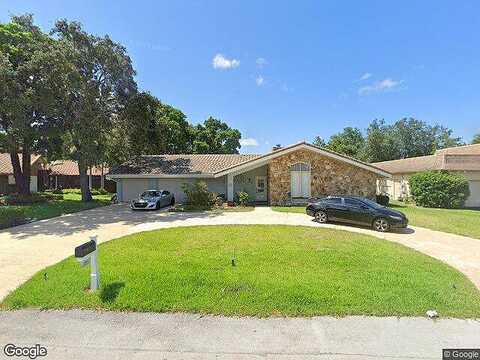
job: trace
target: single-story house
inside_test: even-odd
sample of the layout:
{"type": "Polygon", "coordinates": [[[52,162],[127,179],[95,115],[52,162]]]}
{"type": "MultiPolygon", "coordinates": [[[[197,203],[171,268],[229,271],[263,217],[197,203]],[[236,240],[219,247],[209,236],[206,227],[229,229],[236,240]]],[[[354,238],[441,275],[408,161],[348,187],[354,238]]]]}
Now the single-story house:
{"type": "Polygon", "coordinates": [[[377,167],[357,160],[307,143],[303,142],[274,150],[264,155],[240,154],[197,154],[140,156],[111,169],[107,177],[117,182],[117,194],[120,201],[130,201],[147,189],[164,189],[173,192],[177,202],[183,202],[185,198],[181,184],[202,180],[206,182],[210,191],[224,195],[228,201],[233,201],[237,192],[244,191],[248,193],[250,201],[275,205],[299,202],[304,202],[310,198],[333,194],[347,194],[358,195],[374,198],[377,190],[377,180],[390,177],[389,173],[377,167]]]}
{"type": "MultiPolygon", "coordinates": [[[[0,194],[4,194],[11,193],[16,191],[14,174],[10,155],[9,153],[0,153],[0,194]]],[[[40,187],[39,182],[41,183],[41,179],[39,177],[39,172],[43,169],[45,162],[42,156],[38,155],[31,155],[30,191],[33,192],[37,192],[40,187]]],[[[22,154],[19,154],[20,166],[22,166],[22,154]]]]}
{"type": "MultiPolygon", "coordinates": [[[[57,160],[48,164],[47,168],[49,181],[48,187],[53,189],[62,188],[80,188],[80,181],[78,163],[72,160],[57,160]]],[[[89,182],[90,188],[104,188],[110,192],[115,192],[115,182],[107,180],[105,182],[105,175],[110,170],[106,167],[97,166],[93,166],[86,171],[89,176],[89,182]]]]}
{"type": "Polygon", "coordinates": [[[406,198],[410,196],[410,190],[408,181],[410,176],[418,172],[430,170],[445,170],[463,173],[469,182],[470,195],[465,204],[468,207],[480,207],[480,144],[469,145],[447,148],[436,151],[434,155],[417,157],[388,161],[373,163],[373,165],[393,175],[391,179],[384,179],[378,183],[380,192],[384,192],[394,199],[406,198]]]}

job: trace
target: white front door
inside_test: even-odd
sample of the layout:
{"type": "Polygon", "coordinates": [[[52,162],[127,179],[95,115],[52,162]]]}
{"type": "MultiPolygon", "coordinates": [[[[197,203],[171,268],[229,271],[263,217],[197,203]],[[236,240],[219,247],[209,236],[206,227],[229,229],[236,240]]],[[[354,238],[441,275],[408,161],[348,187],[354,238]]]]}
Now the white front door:
{"type": "Polygon", "coordinates": [[[310,171],[291,171],[291,198],[310,198],[310,171]]]}
{"type": "Polygon", "coordinates": [[[267,191],[266,176],[257,176],[256,179],[256,196],[255,200],[260,202],[267,201],[267,191]]]}

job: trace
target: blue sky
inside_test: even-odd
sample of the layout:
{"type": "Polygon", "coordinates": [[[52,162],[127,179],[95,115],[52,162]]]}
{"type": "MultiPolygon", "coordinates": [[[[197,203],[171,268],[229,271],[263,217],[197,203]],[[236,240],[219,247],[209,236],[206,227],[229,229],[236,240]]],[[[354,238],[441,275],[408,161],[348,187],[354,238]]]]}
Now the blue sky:
{"type": "Polygon", "coordinates": [[[453,128],[456,135],[470,141],[474,133],[480,131],[480,1],[474,1],[322,1],[134,1],[0,1],[0,21],[7,21],[10,14],[33,13],[38,24],[47,31],[57,18],[63,17],[82,22],[87,31],[101,35],[106,34],[126,46],[136,68],[139,87],[152,93],[163,101],[180,109],[195,123],[203,120],[210,115],[222,119],[241,131],[247,143],[254,145],[242,147],[242,152],[265,152],[277,143],[285,145],[304,140],[310,141],[317,135],[326,138],[347,126],[356,126],[364,129],[373,118],[384,118],[388,123],[410,115],[433,124],[437,123],[453,128]]]}

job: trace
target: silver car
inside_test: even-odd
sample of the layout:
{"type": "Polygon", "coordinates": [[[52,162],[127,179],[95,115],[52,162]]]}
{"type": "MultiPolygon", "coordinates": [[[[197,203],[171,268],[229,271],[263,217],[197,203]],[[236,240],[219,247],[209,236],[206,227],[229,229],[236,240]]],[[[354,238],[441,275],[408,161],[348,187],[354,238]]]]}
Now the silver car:
{"type": "Polygon", "coordinates": [[[131,201],[130,206],[132,210],[150,210],[159,209],[165,206],[174,205],[175,202],[174,195],[170,192],[166,190],[148,190],[140,194],[138,198],[131,201]]]}

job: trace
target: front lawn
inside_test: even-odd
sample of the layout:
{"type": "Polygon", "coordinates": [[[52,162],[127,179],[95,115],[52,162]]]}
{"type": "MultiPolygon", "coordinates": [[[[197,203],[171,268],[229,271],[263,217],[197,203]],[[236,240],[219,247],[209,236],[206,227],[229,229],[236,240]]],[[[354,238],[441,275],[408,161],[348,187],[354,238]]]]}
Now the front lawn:
{"type": "Polygon", "coordinates": [[[98,294],[85,291],[89,280],[89,269],[80,267],[75,259],[69,258],[38,273],[6,298],[2,304],[5,309],[32,307],[46,309],[84,308],[114,310],[168,312],[179,311],[230,315],[279,316],[346,315],[350,314],[407,316],[422,315],[429,309],[436,309],[443,317],[480,317],[480,293],[464,275],[441,262],[400,245],[368,236],[330,229],[274,225],[184,227],[158,230],[130,235],[101,245],[99,260],[102,288],[98,294]],[[231,266],[232,257],[236,266],[231,266]]]}
{"type": "MultiPolygon", "coordinates": [[[[42,203],[36,203],[28,205],[14,206],[10,205],[6,206],[0,206],[0,214],[3,213],[8,214],[9,217],[17,216],[19,220],[17,224],[26,221],[32,221],[50,218],[66,214],[80,211],[110,204],[111,194],[103,195],[93,195],[94,200],[90,202],[81,202],[81,194],[68,193],[63,195],[63,200],[54,200],[42,203]]],[[[7,222],[7,216],[5,216],[3,220],[5,220],[5,224],[0,218],[0,229],[11,226],[9,222],[7,222]]]]}
{"type": "MultiPolygon", "coordinates": [[[[404,213],[408,217],[410,225],[422,227],[434,230],[466,236],[474,238],[480,239],[480,209],[442,209],[418,207],[414,205],[397,202],[392,202],[391,207],[404,213]]],[[[289,207],[272,207],[273,211],[300,213],[305,213],[305,207],[295,206],[289,207]]]]}

